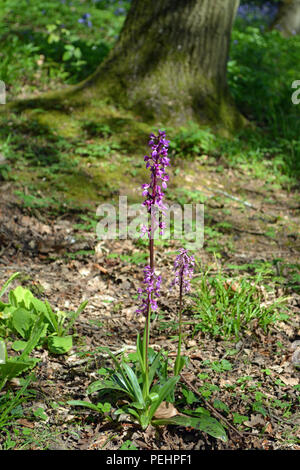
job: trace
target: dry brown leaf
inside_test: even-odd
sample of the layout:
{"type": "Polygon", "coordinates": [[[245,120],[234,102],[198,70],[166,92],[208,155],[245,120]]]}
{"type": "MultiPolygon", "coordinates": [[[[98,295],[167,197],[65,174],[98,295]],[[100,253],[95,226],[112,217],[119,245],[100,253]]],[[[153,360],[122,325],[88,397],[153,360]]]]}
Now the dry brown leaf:
{"type": "Polygon", "coordinates": [[[17,423],[25,427],[33,429],[35,426],[36,425],[32,422],[24,418],[21,418],[17,420],[17,423]]]}
{"type": "Polygon", "coordinates": [[[179,414],[177,410],[171,403],[163,402],[162,402],[157,409],[154,415],[155,418],[159,419],[163,419],[170,418],[179,414]]]}
{"type": "Polygon", "coordinates": [[[290,386],[298,385],[299,381],[298,379],[294,378],[288,378],[281,375],[279,377],[284,384],[290,386]]]}
{"type": "Polygon", "coordinates": [[[300,348],[297,348],[294,352],[292,356],[292,363],[294,367],[300,367],[300,348]]]}
{"type": "Polygon", "coordinates": [[[264,426],[265,424],[265,422],[261,415],[251,415],[251,419],[249,421],[245,421],[244,424],[247,426],[252,428],[261,425],[259,426],[264,426]]]}
{"type": "Polygon", "coordinates": [[[265,428],[265,433],[272,434],[273,430],[271,423],[269,422],[265,428]]]}

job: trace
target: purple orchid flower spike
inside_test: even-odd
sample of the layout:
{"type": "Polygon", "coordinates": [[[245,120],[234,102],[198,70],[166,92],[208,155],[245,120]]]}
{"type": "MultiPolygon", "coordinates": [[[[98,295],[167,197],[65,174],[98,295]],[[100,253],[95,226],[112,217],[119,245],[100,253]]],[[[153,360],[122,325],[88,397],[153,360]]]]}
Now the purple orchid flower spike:
{"type": "Polygon", "coordinates": [[[190,282],[193,276],[195,261],[194,256],[189,256],[187,250],[181,247],[179,255],[175,258],[174,267],[175,277],[171,284],[171,287],[175,287],[177,284],[180,288],[182,294],[183,290],[188,293],[190,290],[190,282]]]}
{"type": "Polygon", "coordinates": [[[151,222],[150,227],[142,226],[141,230],[142,236],[147,233],[149,238],[153,238],[154,231],[159,227],[161,236],[166,225],[162,222],[158,222],[156,218],[156,214],[159,209],[164,215],[166,208],[163,203],[164,191],[167,187],[169,177],[166,173],[166,167],[170,165],[170,160],[168,157],[168,148],[169,142],[166,138],[166,132],[159,130],[158,135],[151,133],[148,145],[150,146],[152,151],[150,156],[147,155],[143,158],[146,163],[146,168],[151,170],[151,178],[150,183],[142,184],[142,195],[146,198],[142,205],[147,208],[147,212],[151,214],[151,222]]]}
{"type": "Polygon", "coordinates": [[[157,303],[156,298],[160,296],[161,276],[157,276],[154,272],[149,265],[144,268],[144,282],[143,280],[144,287],[138,289],[139,297],[139,301],[142,301],[141,306],[136,311],[136,313],[141,313],[145,316],[149,315],[148,314],[149,306],[151,307],[152,311],[157,311],[157,303]]]}
{"type": "Polygon", "coordinates": [[[188,292],[190,291],[190,282],[193,276],[195,261],[194,256],[189,256],[186,249],[181,248],[178,255],[175,260],[174,264],[174,268],[175,276],[171,284],[171,288],[179,285],[179,318],[178,322],[179,326],[179,335],[177,356],[175,361],[174,368],[174,374],[175,376],[179,374],[185,363],[185,358],[181,356],[182,333],[183,295],[183,291],[188,292]]]}

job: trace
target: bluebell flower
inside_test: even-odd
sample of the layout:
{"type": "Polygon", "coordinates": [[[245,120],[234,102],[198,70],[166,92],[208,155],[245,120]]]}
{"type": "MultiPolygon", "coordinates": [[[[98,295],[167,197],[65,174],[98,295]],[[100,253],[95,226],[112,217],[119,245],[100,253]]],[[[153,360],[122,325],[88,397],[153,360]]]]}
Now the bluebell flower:
{"type": "Polygon", "coordinates": [[[92,22],[88,19],[92,16],[91,15],[90,13],[85,13],[85,15],[84,13],[80,19],[78,19],[78,22],[85,25],[89,27],[92,27],[92,22]]]}

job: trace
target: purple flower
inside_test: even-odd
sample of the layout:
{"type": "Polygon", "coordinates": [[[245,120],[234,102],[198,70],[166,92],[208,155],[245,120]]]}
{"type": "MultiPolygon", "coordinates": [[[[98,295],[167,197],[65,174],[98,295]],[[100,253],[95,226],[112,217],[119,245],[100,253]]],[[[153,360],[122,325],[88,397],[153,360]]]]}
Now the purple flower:
{"type": "Polygon", "coordinates": [[[92,27],[92,22],[88,19],[92,16],[91,15],[90,13],[85,13],[85,15],[84,13],[80,19],[78,19],[78,23],[84,24],[85,25],[89,27],[92,27]]]}
{"type": "Polygon", "coordinates": [[[162,189],[166,190],[169,177],[166,173],[166,167],[170,165],[170,160],[168,157],[168,149],[169,141],[165,139],[166,135],[164,131],[159,130],[158,135],[151,133],[148,145],[151,147],[152,151],[150,156],[147,155],[143,158],[146,163],[146,168],[151,170],[151,180],[149,184],[142,184],[142,195],[146,198],[142,205],[147,208],[147,212],[151,214],[151,226],[147,227],[143,226],[141,229],[142,235],[148,233],[149,238],[156,228],[160,228],[160,234],[163,234],[164,223],[157,220],[155,215],[159,209],[164,215],[166,208],[163,203],[164,193],[162,189]]]}
{"type": "Polygon", "coordinates": [[[136,311],[136,313],[141,313],[146,316],[148,315],[149,305],[153,311],[157,311],[157,302],[154,297],[159,297],[160,295],[161,276],[157,276],[154,272],[149,265],[144,268],[144,279],[143,283],[145,287],[138,289],[139,297],[138,301],[141,301],[141,306],[136,311]]]}
{"type": "Polygon", "coordinates": [[[269,1],[260,6],[254,4],[248,3],[240,5],[238,9],[237,15],[245,21],[249,23],[253,21],[266,21],[267,23],[271,23],[275,17],[278,11],[278,6],[273,3],[269,1]]]}
{"type": "Polygon", "coordinates": [[[181,290],[185,290],[186,292],[190,292],[190,280],[192,279],[194,270],[195,261],[194,256],[189,256],[186,249],[181,248],[179,254],[176,258],[174,263],[174,267],[175,277],[171,284],[171,288],[177,285],[179,286],[181,290]]]}

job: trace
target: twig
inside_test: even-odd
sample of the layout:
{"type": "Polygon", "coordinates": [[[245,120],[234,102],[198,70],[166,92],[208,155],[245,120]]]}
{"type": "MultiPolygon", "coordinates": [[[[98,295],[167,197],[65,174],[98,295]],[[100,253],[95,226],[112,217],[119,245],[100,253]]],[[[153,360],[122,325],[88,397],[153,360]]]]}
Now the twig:
{"type": "Polygon", "coordinates": [[[244,438],[244,435],[240,432],[225,418],[217,411],[215,409],[206,399],[202,396],[201,395],[192,384],[186,380],[182,374],[181,377],[181,378],[188,387],[190,387],[193,392],[197,395],[204,401],[206,405],[212,412],[214,414],[220,419],[224,421],[228,426],[229,427],[242,438],[244,438]]]}
{"type": "MultiPolygon", "coordinates": [[[[229,198],[237,202],[244,204],[244,205],[253,209],[258,210],[258,208],[252,204],[247,201],[241,200],[241,199],[226,192],[221,190],[215,189],[213,189],[212,192],[221,194],[228,198],[229,198]]],[[[209,189],[208,187],[207,189],[209,189]]]]}

